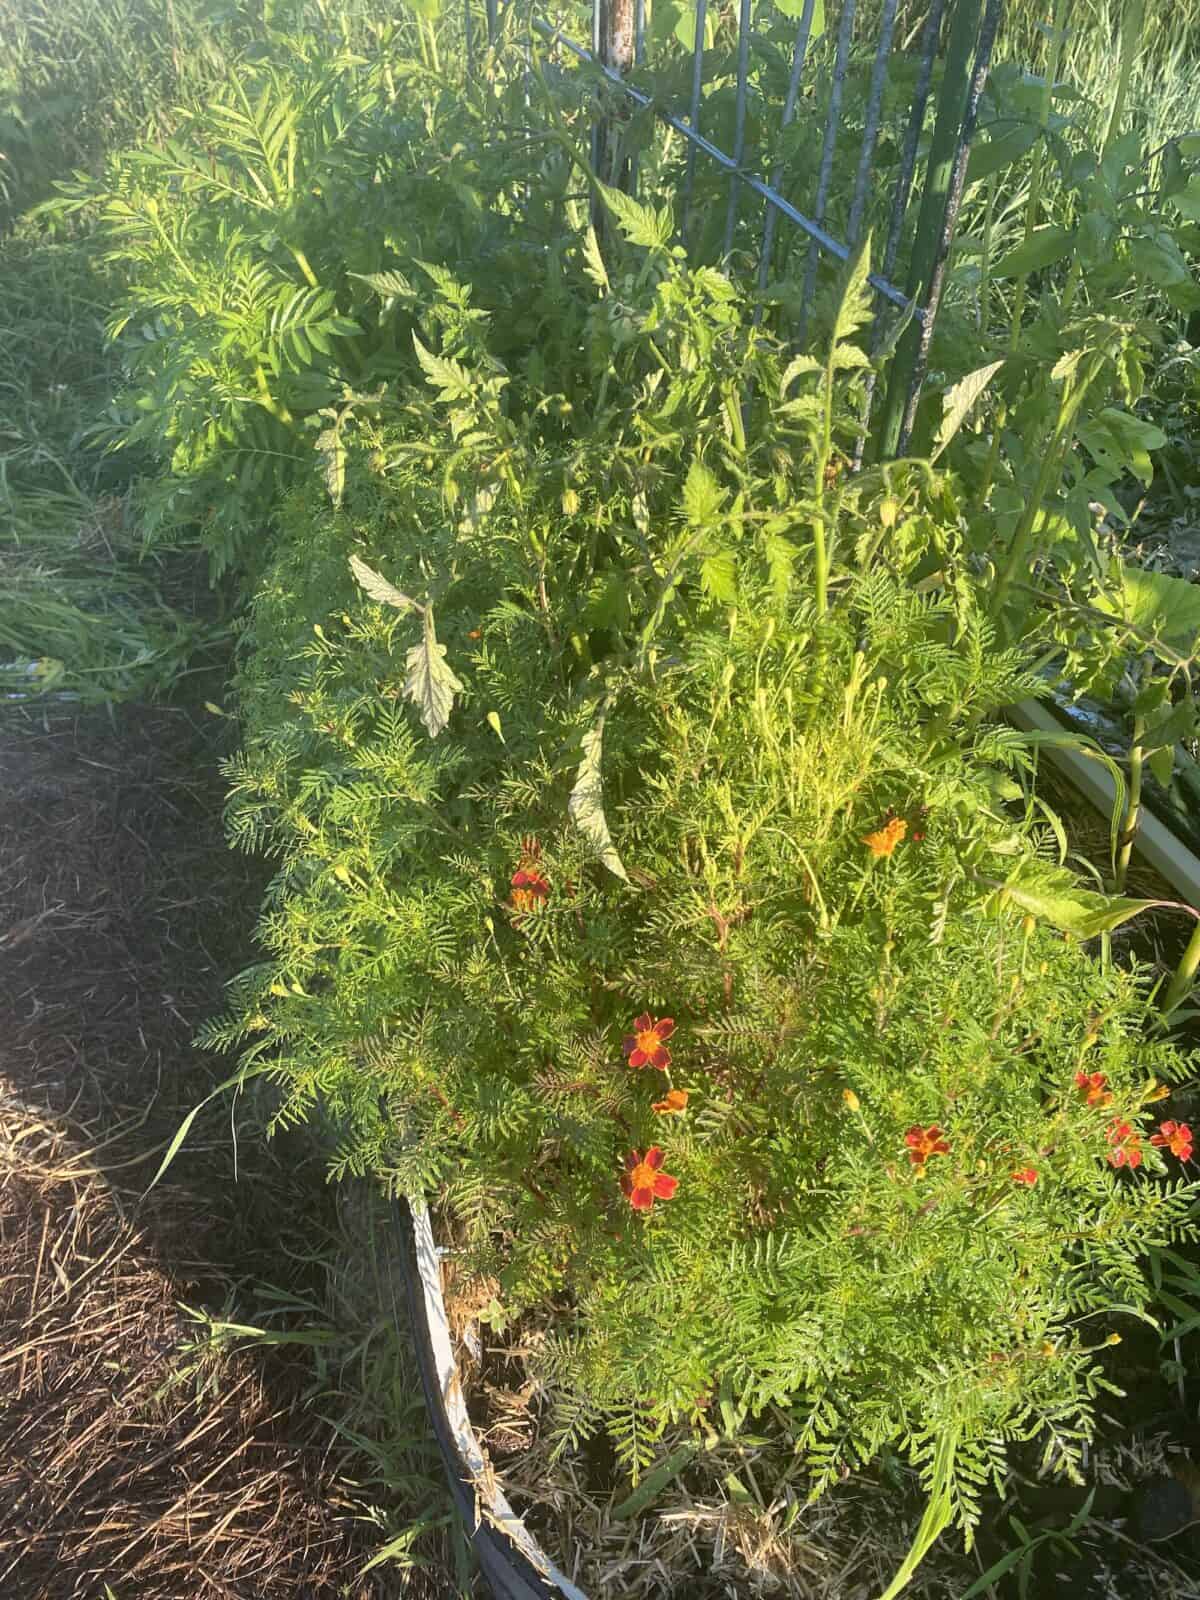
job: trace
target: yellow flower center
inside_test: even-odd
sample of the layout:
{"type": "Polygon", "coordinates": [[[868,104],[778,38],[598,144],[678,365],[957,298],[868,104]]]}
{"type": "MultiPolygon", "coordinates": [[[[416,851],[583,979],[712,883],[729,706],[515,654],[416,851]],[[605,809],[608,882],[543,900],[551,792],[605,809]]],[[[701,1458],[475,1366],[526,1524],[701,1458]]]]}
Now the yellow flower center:
{"type": "Polygon", "coordinates": [[[657,1170],[643,1161],[633,1169],[630,1176],[633,1189],[653,1188],[657,1170]]]}
{"type": "Polygon", "coordinates": [[[657,1035],[652,1029],[640,1032],[636,1036],[637,1048],[647,1054],[652,1054],[660,1042],[657,1035]]]}

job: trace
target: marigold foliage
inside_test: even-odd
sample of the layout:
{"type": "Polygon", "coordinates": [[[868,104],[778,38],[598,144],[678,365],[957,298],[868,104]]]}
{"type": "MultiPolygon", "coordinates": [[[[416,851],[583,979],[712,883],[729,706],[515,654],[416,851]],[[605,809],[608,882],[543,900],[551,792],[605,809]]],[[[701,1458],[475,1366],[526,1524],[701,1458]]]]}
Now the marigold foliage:
{"type": "MultiPolygon", "coordinates": [[[[953,1439],[955,1510],[966,1524],[1005,1441],[1037,1436],[1051,1465],[1071,1472],[1104,1384],[1096,1312],[1148,1304],[1140,1257],[1186,1230],[1194,1194],[1152,1145],[1134,1182],[1107,1162],[1113,1114],[1147,1130],[1146,1087],[1183,1076],[1184,1061],[1145,1036],[1146,982],[1022,916],[999,892],[1014,871],[1057,873],[1056,835],[1021,798],[1029,753],[982,719],[1030,687],[1018,657],[998,651],[962,584],[922,598],[896,569],[844,577],[828,620],[773,569],[777,483],[713,444],[719,472],[629,475],[624,453],[577,461],[578,517],[563,515],[558,464],[539,441],[477,519],[447,512],[443,488],[414,466],[403,422],[387,445],[402,465],[382,479],[352,455],[341,512],[298,494],[256,604],[243,685],[249,738],[231,769],[233,835],[280,859],[261,930],[268,961],[243,981],[242,1007],[218,1035],[273,1063],[287,1122],[321,1103],[343,1130],[336,1168],[439,1194],[471,1267],[498,1281],[497,1320],[528,1314],[545,1326],[533,1363],[558,1414],[563,1449],[605,1425],[635,1471],[671,1422],[706,1423],[718,1392],[744,1417],[777,1407],[821,1485],[891,1444],[927,1466],[935,1442],[953,1439]],[[352,549],[408,596],[438,590],[438,630],[463,691],[444,735],[428,738],[400,683],[415,619],[365,597],[348,568],[352,549]],[[626,880],[604,865],[569,813],[583,742],[604,707],[601,805],[626,880]],[[654,1147],[678,1185],[669,1201],[634,1211],[619,1181],[626,1155],[654,1147]],[[669,1073],[629,1066],[622,1040],[656,1018],[671,1018],[669,1073]],[[883,855],[864,843],[888,814],[921,819],[883,855]],[[713,594],[702,551],[729,551],[734,594],[713,594]],[[1075,1080],[1102,1072],[1112,1105],[1088,1104],[1075,1080]],[[686,1110],[668,1118],[657,1108],[669,1086],[687,1090],[686,1110]],[[545,891],[514,905],[512,884],[532,871],[545,891]],[[930,1146],[913,1161],[910,1129],[930,1146]]],[[[439,447],[421,405],[422,447],[439,447]]],[[[672,293],[707,293],[680,275],[672,293]]]]}

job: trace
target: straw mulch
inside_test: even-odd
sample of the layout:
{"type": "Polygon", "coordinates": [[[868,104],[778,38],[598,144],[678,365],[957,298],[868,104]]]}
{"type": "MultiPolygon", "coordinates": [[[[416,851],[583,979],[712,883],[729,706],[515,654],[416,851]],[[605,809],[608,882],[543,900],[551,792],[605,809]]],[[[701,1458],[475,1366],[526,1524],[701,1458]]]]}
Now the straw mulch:
{"type": "Polygon", "coordinates": [[[116,723],[9,723],[0,729],[0,1593],[8,1600],[271,1600],[444,1595],[444,1584],[361,1573],[381,1536],[366,1520],[362,1494],[344,1480],[336,1433],[305,1400],[313,1369],[303,1345],[236,1355],[205,1346],[182,1305],[232,1309],[241,1284],[262,1280],[296,1287],[299,1256],[326,1200],[310,1158],[245,1138],[236,1160],[226,1105],[199,1122],[167,1185],[141,1196],[181,1115],[212,1086],[214,1067],[188,1045],[196,1024],[219,1007],[221,982],[244,959],[259,888],[221,842],[220,784],[208,735],[182,712],[130,710],[116,723]]]}

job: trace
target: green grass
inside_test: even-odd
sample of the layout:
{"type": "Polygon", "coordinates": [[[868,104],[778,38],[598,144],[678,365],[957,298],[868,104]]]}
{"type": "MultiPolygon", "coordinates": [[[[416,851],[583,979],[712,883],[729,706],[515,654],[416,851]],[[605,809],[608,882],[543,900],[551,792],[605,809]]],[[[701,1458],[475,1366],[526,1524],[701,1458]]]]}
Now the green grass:
{"type": "MultiPolygon", "coordinates": [[[[1200,0],[1182,0],[1170,5],[1156,5],[1150,0],[1145,7],[1140,50],[1133,71],[1127,104],[1129,120],[1157,146],[1173,135],[1192,130],[1200,124],[1200,0]]],[[[1114,89],[1123,7],[1122,0],[1077,0],[1071,10],[1060,76],[1085,97],[1073,109],[1095,129],[1103,129],[1114,89]]],[[[1042,67],[1047,54],[1046,19],[1050,9],[1045,0],[1008,0],[998,44],[997,58],[1042,67]]]]}
{"type": "Polygon", "coordinates": [[[24,223],[0,245],[0,322],[9,356],[0,376],[0,521],[6,535],[0,551],[0,690],[6,698],[35,698],[52,692],[92,703],[165,692],[223,630],[204,615],[214,610],[185,531],[145,555],[133,488],[140,463],[135,456],[108,456],[95,441],[115,376],[115,357],[105,344],[103,322],[112,282],[84,235],[50,238],[24,223]]]}

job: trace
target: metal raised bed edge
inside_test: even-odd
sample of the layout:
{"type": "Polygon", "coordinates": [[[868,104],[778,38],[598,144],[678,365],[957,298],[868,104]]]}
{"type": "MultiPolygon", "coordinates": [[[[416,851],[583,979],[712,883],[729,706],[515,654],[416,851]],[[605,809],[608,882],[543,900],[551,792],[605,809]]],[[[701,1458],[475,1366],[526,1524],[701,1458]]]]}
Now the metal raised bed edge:
{"type": "Polygon", "coordinates": [[[455,1361],[441,1285],[440,1262],[426,1205],[418,1196],[395,1201],[395,1216],[411,1337],[429,1418],[443,1461],[455,1505],[472,1542],[478,1562],[496,1600],[587,1600],[587,1596],[553,1565],[495,1483],[469,1419],[455,1361]]]}

